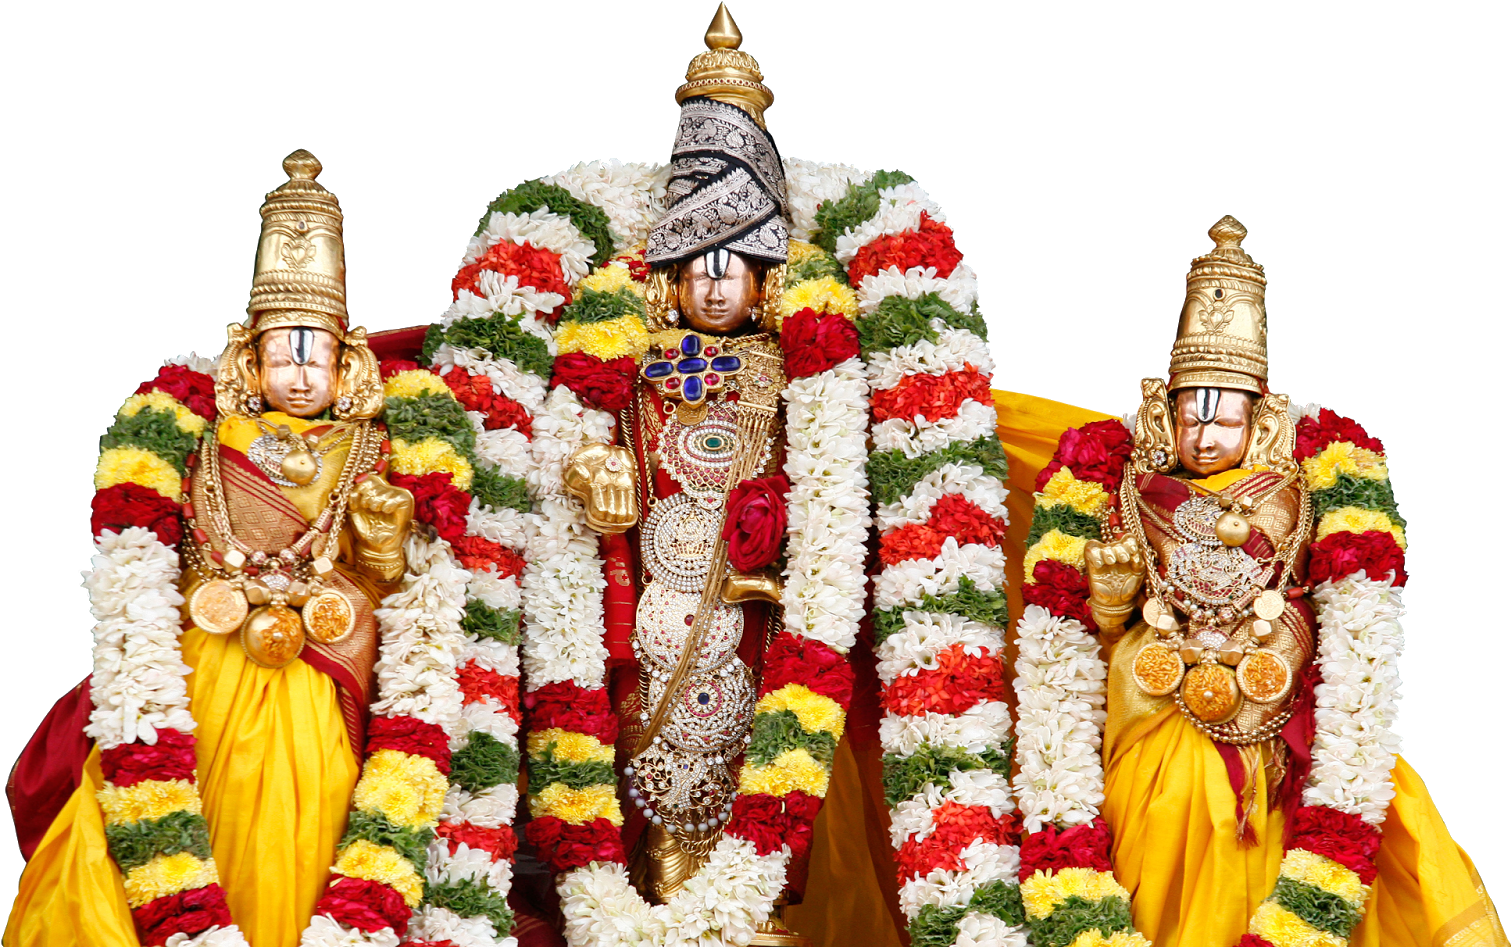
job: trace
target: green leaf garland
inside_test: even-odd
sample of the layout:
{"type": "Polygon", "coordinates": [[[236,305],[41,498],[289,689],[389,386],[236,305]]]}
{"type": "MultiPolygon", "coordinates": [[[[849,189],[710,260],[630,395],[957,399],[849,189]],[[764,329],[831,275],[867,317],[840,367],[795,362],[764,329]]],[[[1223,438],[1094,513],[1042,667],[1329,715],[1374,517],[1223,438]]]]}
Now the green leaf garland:
{"type": "Polygon", "coordinates": [[[1110,895],[1097,901],[1078,896],[1070,896],[1060,903],[1049,916],[1037,921],[1030,920],[1031,941],[1036,947],[1068,947],[1082,932],[1095,928],[1109,936],[1120,931],[1133,931],[1129,902],[1122,897],[1110,895]]]}
{"type": "Polygon", "coordinates": [[[1012,738],[1008,738],[1000,751],[991,748],[977,755],[959,747],[924,745],[911,755],[887,754],[883,755],[883,785],[885,800],[889,808],[895,808],[900,802],[913,797],[931,782],[938,786],[949,786],[949,774],[954,770],[991,769],[1007,780],[1010,776],[1012,738]]]}
{"type": "Polygon", "coordinates": [[[496,938],[504,938],[513,930],[514,916],[505,898],[483,883],[472,879],[442,884],[426,883],[425,896],[426,902],[433,906],[446,909],[464,918],[482,916],[487,918],[494,928],[496,938]]]}
{"type": "Polygon", "coordinates": [[[186,851],[207,862],[211,857],[208,824],[202,815],[179,810],[157,819],[145,819],[128,823],[106,824],[105,831],[109,851],[123,873],[145,864],[159,854],[169,856],[186,851]]]}
{"type": "Polygon", "coordinates": [[[520,641],[520,626],[522,614],[518,609],[501,610],[492,608],[477,599],[469,598],[466,604],[461,626],[464,633],[478,637],[491,639],[510,646],[517,646],[520,641]]]}
{"type": "Polygon", "coordinates": [[[484,231],[492,214],[496,212],[527,215],[544,207],[553,213],[567,217],[583,236],[594,244],[595,251],[591,259],[594,266],[601,266],[613,256],[614,244],[607,214],[602,209],[574,197],[564,188],[537,180],[531,180],[505,192],[489,204],[476,229],[475,235],[484,231]]]}
{"type": "Polygon", "coordinates": [[[906,612],[931,612],[951,614],[988,624],[1004,627],[1008,624],[1008,604],[1005,595],[997,589],[978,589],[973,579],[963,575],[959,580],[957,591],[941,596],[924,594],[917,604],[875,610],[872,617],[875,640],[877,648],[889,636],[904,629],[906,612]]]}
{"type": "Polygon", "coordinates": [[[973,441],[953,443],[941,450],[910,459],[902,449],[873,452],[867,463],[867,473],[874,501],[879,505],[895,502],[912,490],[919,480],[946,464],[953,463],[980,466],[985,476],[1004,479],[1008,476],[1006,455],[1001,442],[993,435],[985,435],[973,441]]]}
{"type": "Polygon", "coordinates": [[[1362,919],[1362,914],[1346,899],[1295,879],[1281,876],[1278,880],[1270,898],[1314,928],[1346,940],[1350,938],[1354,928],[1362,919]]]}
{"type": "Polygon", "coordinates": [[[1053,506],[1035,506],[1030,529],[1027,540],[1027,546],[1032,547],[1047,532],[1057,529],[1068,535],[1089,540],[1097,540],[1101,539],[1100,525],[1095,517],[1078,511],[1067,505],[1062,504],[1053,506]]]}
{"type": "Polygon", "coordinates": [[[387,425],[390,437],[414,442],[433,437],[451,444],[462,456],[471,458],[475,450],[476,434],[464,408],[452,395],[426,394],[416,397],[390,397],[385,400],[384,420],[387,425]]]}
{"type": "Polygon", "coordinates": [[[164,409],[144,408],[133,416],[117,415],[114,422],[100,440],[101,451],[117,447],[134,447],[149,451],[173,465],[182,476],[187,474],[186,457],[198,447],[199,437],[178,428],[174,412],[164,409]]]}
{"type": "Polygon", "coordinates": [[[450,782],[472,793],[482,792],[502,783],[511,783],[517,778],[520,762],[518,749],[512,745],[503,743],[485,731],[473,731],[469,736],[467,745],[452,755],[450,782]]]}
{"type": "Polygon", "coordinates": [[[622,288],[611,293],[591,290],[581,291],[576,299],[561,312],[562,321],[588,324],[610,321],[629,315],[645,317],[645,306],[643,300],[628,288],[622,288]]]}
{"type": "Polygon", "coordinates": [[[427,861],[427,848],[434,837],[433,830],[426,828],[414,828],[396,825],[380,812],[372,811],[355,811],[349,816],[347,829],[338,846],[338,851],[358,840],[365,840],[377,845],[391,847],[414,866],[415,871],[423,877],[427,861]]]}
{"type": "Polygon", "coordinates": [[[518,325],[520,317],[496,313],[487,317],[459,320],[443,330],[436,323],[427,333],[423,356],[427,363],[433,360],[434,351],[442,341],[460,348],[480,348],[496,358],[511,360],[520,370],[534,373],[544,379],[550,378],[553,361],[547,343],[542,339],[526,332],[518,325]]]}
{"type": "Polygon", "coordinates": [[[512,509],[527,513],[531,511],[531,502],[526,482],[523,478],[499,473],[496,469],[474,463],[474,476],[470,492],[484,506],[495,510],[512,509]]]}
{"type": "Polygon", "coordinates": [[[821,203],[815,215],[817,230],[812,242],[832,254],[836,251],[837,239],[847,231],[857,228],[876,215],[880,208],[879,190],[897,186],[913,182],[913,177],[899,171],[880,171],[864,184],[849,184],[846,195],[838,200],[827,200],[821,203]]]}
{"type": "Polygon", "coordinates": [[[530,755],[529,760],[529,792],[536,796],[551,784],[562,783],[573,789],[582,789],[593,786],[616,784],[616,778],[612,763],[604,761],[573,762],[555,758],[557,743],[553,740],[547,747],[544,756],[530,755]]]}
{"type": "Polygon", "coordinates": [[[758,713],[754,718],[750,744],[746,751],[746,758],[751,765],[760,766],[770,765],[782,753],[795,749],[805,749],[815,759],[825,764],[826,768],[832,766],[837,743],[833,735],[827,731],[809,732],[803,728],[796,714],[789,709],[773,713],[758,713]]]}

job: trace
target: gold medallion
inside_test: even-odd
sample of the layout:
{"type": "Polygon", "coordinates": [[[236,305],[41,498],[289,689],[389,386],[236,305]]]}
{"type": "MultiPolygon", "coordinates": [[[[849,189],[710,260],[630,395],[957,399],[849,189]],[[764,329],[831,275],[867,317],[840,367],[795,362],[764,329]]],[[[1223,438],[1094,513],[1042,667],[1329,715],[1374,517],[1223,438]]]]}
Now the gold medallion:
{"type": "Polygon", "coordinates": [[[1151,597],[1143,605],[1142,614],[1145,622],[1157,631],[1163,634],[1168,634],[1179,630],[1180,624],[1169,608],[1159,598],[1151,597]]]}
{"type": "Polygon", "coordinates": [[[1273,621],[1279,618],[1284,612],[1286,603],[1285,597],[1280,591],[1271,589],[1261,593],[1254,602],[1253,609],[1255,616],[1266,621],[1273,621]]]}
{"type": "Polygon", "coordinates": [[[1185,671],[1185,665],[1176,651],[1161,643],[1151,642],[1140,649],[1133,660],[1133,673],[1135,682],[1146,695],[1157,697],[1167,696],[1179,686],[1185,671]]]}
{"type": "Polygon", "coordinates": [[[1198,664],[1188,670],[1181,688],[1181,697],[1191,715],[1205,724],[1220,724],[1232,718],[1240,707],[1240,696],[1233,671],[1225,666],[1214,664],[1198,664]]]}
{"type": "Polygon", "coordinates": [[[1284,697],[1291,690],[1292,674],[1289,665],[1273,652],[1261,649],[1248,654],[1237,667],[1237,683],[1244,696],[1257,703],[1271,703],[1284,697]]]}
{"type": "Polygon", "coordinates": [[[248,615],[248,602],[243,592],[226,579],[214,579],[200,585],[191,595],[189,603],[190,618],[196,627],[210,634],[227,635],[240,629],[248,615]]]}
{"type": "Polygon", "coordinates": [[[356,618],[354,609],[348,599],[338,591],[327,589],[311,597],[302,608],[303,623],[310,639],[323,644],[333,644],[350,636],[355,628],[356,618]]]}
{"type": "Polygon", "coordinates": [[[305,639],[303,625],[298,614],[284,605],[275,604],[257,608],[247,620],[243,628],[241,642],[246,653],[253,662],[267,668],[281,668],[292,662],[303,650],[305,639]]]}

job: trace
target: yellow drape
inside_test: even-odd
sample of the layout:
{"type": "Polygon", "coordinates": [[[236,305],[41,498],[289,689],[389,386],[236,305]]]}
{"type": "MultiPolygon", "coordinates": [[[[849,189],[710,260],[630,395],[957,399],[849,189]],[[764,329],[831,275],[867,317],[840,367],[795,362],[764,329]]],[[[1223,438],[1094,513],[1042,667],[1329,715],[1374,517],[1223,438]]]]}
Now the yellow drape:
{"type": "MultiPolygon", "coordinates": [[[[182,638],[185,661],[195,672],[188,680],[191,709],[197,721],[197,770],[215,858],[234,918],[255,947],[295,947],[325,885],[359,770],[342,718],[335,685],[328,676],[299,661],[275,671],[248,662],[235,636],[211,636],[192,628],[182,638]]],[[[135,947],[137,942],[118,870],[108,856],[101,813],[94,795],[102,783],[97,749],[86,762],[83,780],[47,833],[22,875],[18,896],[4,936],[5,947],[135,947]]]]}

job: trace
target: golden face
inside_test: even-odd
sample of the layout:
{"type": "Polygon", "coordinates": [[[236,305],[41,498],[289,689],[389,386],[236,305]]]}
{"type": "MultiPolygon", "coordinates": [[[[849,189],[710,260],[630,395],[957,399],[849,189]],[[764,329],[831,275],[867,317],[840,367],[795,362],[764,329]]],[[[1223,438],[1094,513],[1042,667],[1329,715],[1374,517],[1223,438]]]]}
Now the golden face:
{"type": "Polygon", "coordinates": [[[259,389],[268,408],[296,417],[307,418],[319,415],[332,405],[335,399],[339,346],[336,337],[327,330],[303,327],[279,327],[263,332],[257,340],[259,389]]]}
{"type": "Polygon", "coordinates": [[[1192,473],[1209,476],[1237,467],[1245,456],[1251,431],[1254,397],[1249,393],[1233,389],[1201,388],[1186,388],[1176,392],[1173,399],[1176,448],[1181,466],[1192,473]]]}
{"type": "Polygon", "coordinates": [[[713,251],[713,253],[700,255],[683,263],[678,271],[677,284],[678,308],[686,326],[696,331],[723,334],[728,334],[743,328],[759,314],[755,310],[760,299],[761,274],[757,268],[738,254],[726,251],[713,251]],[[708,257],[720,253],[727,262],[722,276],[716,278],[710,271],[708,257]]]}

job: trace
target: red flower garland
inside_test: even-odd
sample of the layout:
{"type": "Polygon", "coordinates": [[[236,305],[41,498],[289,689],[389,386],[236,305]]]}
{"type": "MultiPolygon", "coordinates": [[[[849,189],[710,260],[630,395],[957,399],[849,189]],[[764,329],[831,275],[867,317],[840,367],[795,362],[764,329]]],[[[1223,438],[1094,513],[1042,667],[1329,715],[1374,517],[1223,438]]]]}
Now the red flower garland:
{"type": "Polygon", "coordinates": [[[535,849],[537,855],[552,874],[559,874],[595,861],[601,861],[625,864],[627,860],[618,828],[606,819],[601,817],[583,825],[574,825],[552,816],[539,816],[528,823],[525,830],[526,838],[535,849]]]}
{"type": "Polygon", "coordinates": [[[216,882],[202,887],[155,899],[131,911],[143,947],[160,947],[173,935],[181,932],[192,936],[213,926],[229,926],[232,920],[223,888],[216,882]]]}
{"type": "Polygon", "coordinates": [[[629,405],[633,394],[633,384],[638,372],[637,360],[627,356],[607,361],[583,352],[558,355],[554,362],[551,382],[552,388],[564,385],[589,405],[615,414],[629,405]]]}
{"type": "Polygon", "coordinates": [[[736,796],[730,821],[727,830],[730,834],[750,841],[762,856],[780,850],[784,844],[791,847],[794,861],[801,861],[811,849],[813,822],[822,804],[822,799],[794,790],[781,798],[762,793],[745,794],[736,796]]]}
{"type": "Polygon", "coordinates": [[[965,645],[957,643],[935,654],[938,669],[925,669],[912,674],[900,674],[885,688],[882,705],[890,712],[902,716],[912,716],[930,712],[957,716],[984,701],[1004,699],[1005,687],[1002,662],[998,656],[967,654],[965,645]]]}
{"type": "Polygon", "coordinates": [[[401,937],[407,929],[412,914],[402,895],[389,885],[370,880],[337,876],[320,898],[317,914],[325,914],[339,922],[367,932],[376,932],[390,927],[401,937]]]}
{"type": "Polygon", "coordinates": [[[119,533],[130,527],[143,527],[155,533],[159,541],[171,548],[176,548],[182,540],[183,528],[179,503],[149,488],[128,482],[114,485],[96,493],[91,502],[91,537],[98,537],[104,529],[119,533]]]}
{"type": "Polygon", "coordinates": [[[502,578],[522,574],[526,564],[522,556],[514,551],[480,536],[467,535],[452,541],[453,551],[464,568],[474,571],[485,570],[496,571],[502,578]]]}
{"type": "Polygon", "coordinates": [[[1008,815],[994,817],[988,806],[968,806],[952,801],[947,801],[932,811],[933,831],[921,840],[910,836],[895,853],[899,885],[937,869],[956,871],[968,868],[958,854],[977,839],[996,845],[1011,845],[1016,843],[1017,822],[1008,815]]]}
{"type": "Polygon", "coordinates": [[[453,476],[450,472],[433,472],[421,475],[392,474],[389,479],[393,485],[409,490],[414,496],[414,518],[434,527],[440,536],[455,546],[466,535],[466,520],[472,497],[452,484],[453,476]]]}
{"type": "Polygon", "coordinates": [[[606,746],[613,746],[618,737],[618,718],[611,708],[607,688],[585,689],[568,680],[546,685],[525,695],[522,702],[530,714],[530,729],[534,731],[557,728],[593,736],[606,746]]]}
{"type": "Polygon", "coordinates": [[[854,682],[854,669],[846,657],[823,643],[783,631],[772,640],[764,659],[758,696],[763,697],[791,683],[799,683],[816,693],[834,700],[848,713],[854,682]]]}
{"type": "Polygon", "coordinates": [[[490,697],[497,699],[506,711],[517,723],[523,719],[519,705],[519,677],[507,676],[480,666],[474,661],[470,661],[457,670],[457,681],[462,693],[464,704],[479,703],[490,697]]]}
{"type": "Polygon", "coordinates": [[[910,559],[933,559],[940,554],[944,540],[952,536],[961,544],[975,544],[999,546],[1006,531],[1006,524],[960,494],[947,494],[935,503],[928,522],[908,524],[883,536],[879,555],[884,564],[890,565],[910,559]]]}
{"type": "Polygon", "coordinates": [[[1079,621],[1088,629],[1097,628],[1089,606],[1089,590],[1084,576],[1075,568],[1057,561],[1045,559],[1035,564],[1032,583],[1024,583],[1023,594],[1025,604],[1042,606],[1058,617],[1079,621]]]}
{"type": "Polygon", "coordinates": [[[1066,868],[1081,867],[1110,872],[1112,868],[1110,853],[1112,838],[1105,819],[1098,815],[1091,823],[1060,829],[1051,824],[1025,838],[1020,848],[1020,880],[1025,880],[1039,870],[1054,872],[1066,868]]]}
{"type": "Polygon", "coordinates": [[[367,736],[366,755],[370,756],[380,749],[391,749],[414,755],[422,756],[433,761],[440,773],[449,774],[451,753],[447,734],[443,728],[411,716],[373,716],[369,722],[367,736]]]}
{"type": "Polygon", "coordinates": [[[465,844],[471,848],[488,852],[494,861],[504,858],[513,861],[518,845],[518,840],[512,827],[506,824],[493,829],[483,828],[470,823],[441,822],[436,829],[436,836],[447,841],[451,853],[455,854],[461,844],[465,844]]]}
{"type": "Polygon", "coordinates": [[[1384,451],[1383,443],[1367,434],[1364,428],[1352,419],[1344,417],[1329,409],[1322,409],[1317,419],[1306,417],[1296,425],[1296,444],[1292,456],[1299,461],[1313,457],[1334,442],[1351,442],[1357,447],[1379,453],[1384,451]]]}
{"type": "Polygon", "coordinates": [[[475,375],[454,366],[450,371],[439,376],[445,382],[464,409],[481,413],[485,430],[512,428],[528,437],[532,436],[532,423],[529,413],[521,404],[496,392],[490,379],[484,375],[475,375]]]}
{"type": "MultiPolygon", "coordinates": [[[[564,298],[564,303],[572,298],[572,290],[563,277],[559,254],[525,243],[504,240],[490,247],[477,262],[462,267],[452,281],[453,298],[457,299],[462,290],[468,290],[481,297],[478,281],[484,269],[519,278],[519,285],[533,287],[538,291],[556,293],[564,298]]],[[[561,308],[559,306],[543,315],[554,322],[561,308]]]]}
{"type": "Polygon", "coordinates": [[[168,780],[183,779],[192,782],[196,781],[195,735],[165,728],[157,730],[157,742],[152,745],[136,742],[123,744],[101,751],[100,764],[104,780],[121,787],[128,787],[144,780],[168,780]]]}
{"type": "Polygon", "coordinates": [[[890,267],[896,267],[902,273],[913,267],[934,267],[937,278],[948,279],[964,256],[955,246],[952,229],[935,221],[925,212],[920,215],[920,224],[918,230],[880,237],[860,249],[849,265],[848,273],[851,286],[858,287],[865,276],[876,274],[890,267]]]}
{"type": "Polygon", "coordinates": [[[1362,569],[1370,580],[1377,581],[1391,580],[1394,586],[1404,586],[1408,577],[1404,563],[1404,552],[1391,534],[1379,531],[1369,531],[1361,533],[1336,532],[1311,545],[1309,552],[1308,575],[1313,583],[1339,580],[1362,569]]]}
{"type": "Polygon", "coordinates": [[[993,404],[990,386],[991,376],[979,372],[974,366],[968,365],[965,369],[936,375],[923,373],[906,376],[894,388],[876,393],[872,400],[873,415],[877,421],[898,418],[911,420],[920,415],[930,422],[957,416],[964,402],[971,399],[985,405],[993,404]]]}
{"type": "Polygon", "coordinates": [[[804,378],[826,371],[860,353],[858,331],[850,320],[840,314],[830,313],[819,314],[810,308],[804,308],[783,319],[779,340],[784,353],[785,368],[789,378],[804,378]]]}
{"type": "Polygon", "coordinates": [[[1053,460],[1039,474],[1035,482],[1035,491],[1042,491],[1052,476],[1062,468],[1069,467],[1073,476],[1080,480],[1098,482],[1110,493],[1116,493],[1120,487],[1124,465],[1132,456],[1133,448],[1131,436],[1121,420],[1109,419],[1066,430],[1060,439],[1053,460]]]}
{"type": "Polygon", "coordinates": [[[1381,833],[1358,816],[1323,806],[1307,806],[1298,809],[1290,825],[1291,837],[1290,847],[1303,849],[1328,858],[1358,874],[1362,883],[1372,885],[1378,872],[1374,861],[1381,844],[1381,833]]]}
{"type": "Polygon", "coordinates": [[[210,375],[192,370],[182,365],[168,365],[162,367],[154,379],[143,383],[136,389],[136,394],[144,394],[154,391],[161,391],[177,399],[195,414],[207,420],[213,421],[217,414],[215,403],[214,380],[210,375]]]}

